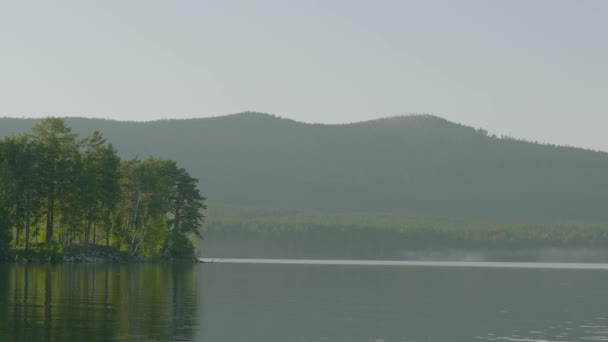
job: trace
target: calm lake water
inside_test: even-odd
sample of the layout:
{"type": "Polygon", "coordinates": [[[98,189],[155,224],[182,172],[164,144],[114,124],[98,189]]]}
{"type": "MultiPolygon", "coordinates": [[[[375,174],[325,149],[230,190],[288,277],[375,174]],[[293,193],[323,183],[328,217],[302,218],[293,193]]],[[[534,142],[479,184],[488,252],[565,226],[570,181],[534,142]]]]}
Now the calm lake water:
{"type": "Polygon", "coordinates": [[[288,264],[218,263],[166,265],[0,265],[0,341],[228,341],[232,342],[373,341],[608,341],[608,270],[578,269],[531,269],[512,267],[453,267],[449,265],[418,266],[288,264]]]}

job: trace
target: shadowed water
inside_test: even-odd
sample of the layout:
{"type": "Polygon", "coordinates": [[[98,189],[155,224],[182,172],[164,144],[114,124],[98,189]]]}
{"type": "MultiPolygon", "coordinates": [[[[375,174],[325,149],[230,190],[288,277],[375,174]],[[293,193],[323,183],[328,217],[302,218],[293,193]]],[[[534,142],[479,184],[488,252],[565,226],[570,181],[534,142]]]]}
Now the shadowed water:
{"type": "Polygon", "coordinates": [[[224,263],[217,262],[197,265],[0,265],[0,341],[260,341],[345,341],[446,341],[606,341],[608,335],[608,270],[572,269],[474,267],[373,265],[224,263]]]}

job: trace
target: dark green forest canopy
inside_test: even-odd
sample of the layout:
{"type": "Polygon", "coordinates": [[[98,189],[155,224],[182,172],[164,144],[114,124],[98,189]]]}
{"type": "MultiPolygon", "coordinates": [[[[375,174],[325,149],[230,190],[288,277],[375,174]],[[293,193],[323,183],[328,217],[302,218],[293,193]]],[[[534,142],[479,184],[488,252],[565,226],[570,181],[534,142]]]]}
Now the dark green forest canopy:
{"type": "MultiPolygon", "coordinates": [[[[89,135],[98,129],[117,147],[122,158],[145,157],[152,155],[175,160],[201,180],[201,188],[216,203],[316,209],[329,211],[392,212],[431,215],[477,217],[561,219],[602,219],[608,217],[608,154],[569,147],[554,146],[491,136],[482,130],[456,124],[434,116],[406,116],[342,125],[307,124],[258,113],[244,113],[214,118],[144,122],[122,122],[94,119],[70,118],[66,121],[76,131],[89,135]]],[[[39,121],[31,119],[0,119],[0,135],[28,131],[39,121]]]]}
{"type": "MultiPolygon", "coordinates": [[[[390,255],[390,251],[398,253],[391,256],[399,258],[399,253],[404,251],[427,250],[444,251],[448,249],[470,249],[492,251],[521,251],[526,249],[583,250],[605,250],[608,246],[608,223],[604,220],[579,220],[514,218],[508,219],[493,219],[417,215],[393,213],[371,213],[349,212],[329,213],[321,211],[248,206],[246,207],[215,205],[210,208],[203,232],[207,238],[205,247],[221,246],[222,242],[245,241],[238,252],[254,251],[260,255],[252,254],[247,257],[281,257],[298,253],[327,252],[333,257],[342,257],[366,258],[365,250],[375,255],[390,255]],[[282,254],[273,254],[262,247],[272,246],[267,241],[278,241],[279,246],[273,246],[276,252],[278,247],[282,254]]],[[[320,257],[308,253],[311,258],[320,257]]]]}
{"type": "Polygon", "coordinates": [[[84,139],[73,132],[64,119],[48,118],[37,123],[32,129],[32,134],[15,133],[0,139],[0,253],[5,252],[10,245],[28,250],[32,244],[49,248],[81,246],[88,249],[90,245],[103,245],[127,252],[132,256],[176,257],[193,255],[194,247],[190,237],[200,237],[200,228],[204,218],[203,211],[206,207],[197,186],[198,181],[174,161],[149,157],[143,160],[137,158],[121,161],[116,149],[96,130],[84,139]]]}

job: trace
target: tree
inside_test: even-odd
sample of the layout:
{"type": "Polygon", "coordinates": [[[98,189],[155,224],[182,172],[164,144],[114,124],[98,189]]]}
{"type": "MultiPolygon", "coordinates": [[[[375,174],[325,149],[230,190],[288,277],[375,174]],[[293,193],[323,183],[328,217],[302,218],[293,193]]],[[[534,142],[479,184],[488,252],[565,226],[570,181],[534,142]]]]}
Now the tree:
{"type": "Polygon", "coordinates": [[[160,248],[155,247],[162,244],[162,240],[166,237],[164,228],[169,207],[169,197],[171,193],[171,180],[170,175],[167,171],[171,162],[153,158],[149,158],[144,161],[136,159],[123,163],[122,172],[123,177],[121,182],[122,194],[121,206],[122,210],[121,216],[122,225],[120,232],[122,239],[128,246],[129,252],[133,255],[137,255],[141,246],[145,247],[147,255],[160,248]]]}
{"type": "Polygon", "coordinates": [[[173,173],[174,191],[170,199],[170,214],[171,218],[168,221],[168,227],[170,231],[163,250],[164,254],[171,256],[180,256],[193,253],[193,247],[190,241],[187,237],[191,235],[202,238],[200,231],[204,219],[203,210],[207,208],[204,202],[205,198],[201,195],[197,186],[198,180],[190,176],[188,172],[183,168],[178,168],[173,173]]]}
{"type": "Polygon", "coordinates": [[[117,208],[120,197],[120,185],[119,181],[121,176],[120,171],[121,160],[118,156],[116,151],[111,144],[110,144],[101,149],[100,156],[100,168],[102,171],[100,175],[100,180],[99,207],[101,218],[101,222],[104,228],[106,246],[110,245],[110,234],[112,223],[112,218],[113,214],[117,208]]]}
{"type": "Polygon", "coordinates": [[[58,118],[47,118],[42,121],[32,129],[36,138],[42,146],[41,162],[45,165],[42,176],[44,183],[42,189],[46,198],[46,240],[47,244],[51,242],[53,237],[55,220],[55,206],[57,197],[62,197],[66,195],[66,188],[70,175],[70,171],[74,161],[71,158],[75,155],[74,151],[78,149],[76,141],[77,135],[72,133],[70,128],[66,125],[65,120],[58,118]]]}
{"type": "Polygon", "coordinates": [[[4,205],[10,207],[13,215],[12,222],[16,229],[15,240],[15,245],[19,245],[20,231],[25,230],[25,237],[24,239],[25,249],[29,249],[30,233],[30,224],[32,216],[40,210],[40,183],[41,167],[39,163],[40,151],[40,145],[28,135],[15,135],[4,139],[2,159],[4,162],[4,189],[7,194],[4,196],[10,196],[10,202],[4,205]]]}
{"type": "Polygon", "coordinates": [[[204,217],[202,212],[205,208],[204,199],[197,188],[197,180],[191,177],[185,169],[177,167],[175,162],[161,159],[149,158],[143,161],[135,159],[123,163],[121,184],[122,194],[120,220],[122,224],[119,233],[132,255],[139,254],[141,246],[145,249],[144,254],[157,254],[174,257],[192,253],[193,247],[187,236],[201,237],[199,229],[202,224],[204,217]]]}
{"type": "Polygon", "coordinates": [[[0,256],[7,256],[11,238],[10,230],[12,226],[11,217],[13,216],[11,212],[12,207],[8,192],[7,190],[9,181],[8,172],[8,165],[7,161],[4,157],[5,145],[4,141],[0,141],[0,256]]]}
{"type": "MultiPolygon", "coordinates": [[[[95,131],[92,136],[84,140],[84,145],[81,192],[82,196],[81,200],[83,205],[85,225],[84,236],[84,243],[88,246],[91,236],[91,228],[99,223],[103,224],[106,240],[106,245],[109,245],[109,238],[111,223],[111,213],[114,209],[119,198],[120,159],[112,145],[107,145],[106,140],[101,133],[95,131]]],[[[95,240],[95,233],[92,238],[95,240]]]]}

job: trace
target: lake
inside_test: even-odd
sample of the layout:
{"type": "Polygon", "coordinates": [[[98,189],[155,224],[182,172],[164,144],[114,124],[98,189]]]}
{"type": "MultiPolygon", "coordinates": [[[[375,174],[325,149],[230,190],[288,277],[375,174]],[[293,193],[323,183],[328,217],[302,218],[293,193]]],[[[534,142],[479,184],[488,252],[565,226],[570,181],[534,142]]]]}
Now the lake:
{"type": "Polygon", "coordinates": [[[302,263],[298,264],[215,262],[202,264],[170,265],[149,264],[133,265],[38,265],[0,264],[0,341],[155,341],[258,342],[363,341],[367,342],[412,341],[608,341],[608,269],[581,269],[567,264],[568,269],[533,268],[481,266],[428,265],[340,264],[302,263]]]}

